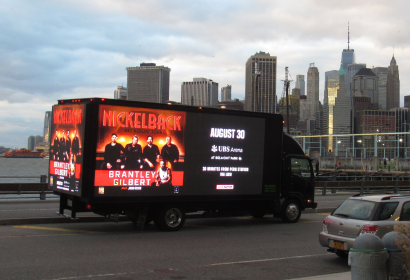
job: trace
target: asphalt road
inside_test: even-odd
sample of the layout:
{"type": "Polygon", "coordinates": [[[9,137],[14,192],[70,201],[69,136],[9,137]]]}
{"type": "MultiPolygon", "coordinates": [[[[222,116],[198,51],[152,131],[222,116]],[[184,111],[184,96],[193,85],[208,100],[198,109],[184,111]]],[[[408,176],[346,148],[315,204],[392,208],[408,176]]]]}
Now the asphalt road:
{"type": "MultiPolygon", "coordinates": [[[[188,219],[182,230],[172,233],[158,231],[152,223],[141,232],[130,222],[97,222],[89,223],[85,217],[101,218],[90,213],[81,213],[79,222],[73,222],[57,216],[58,200],[19,200],[1,199],[0,204],[0,221],[11,220],[17,221],[0,227],[0,259],[1,279],[55,279],[59,280],[74,279],[115,279],[119,280],[136,279],[288,279],[350,271],[347,261],[327,252],[318,244],[318,234],[322,227],[322,221],[327,213],[303,213],[299,222],[295,224],[285,224],[279,219],[268,216],[262,219],[254,219],[250,217],[198,219],[188,219]],[[48,223],[38,224],[43,219],[48,223]],[[63,220],[69,223],[59,223],[63,220]]],[[[320,209],[328,210],[337,206],[347,198],[350,194],[333,194],[325,196],[315,196],[320,209]]]]}
{"type": "MultiPolygon", "coordinates": [[[[43,201],[38,199],[34,200],[10,199],[0,199],[0,220],[11,219],[16,219],[49,218],[59,218],[56,214],[58,210],[59,204],[58,200],[54,199],[50,199],[43,201]]],[[[342,194],[331,194],[324,196],[318,195],[314,198],[318,205],[319,212],[321,208],[327,212],[341,204],[344,200],[352,195],[344,193],[342,194]]],[[[101,217],[91,213],[78,213],[79,218],[87,216],[88,217],[101,217]]]]}
{"type": "Polygon", "coordinates": [[[318,244],[318,234],[322,227],[323,214],[304,213],[299,222],[294,224],[283,224],[280,219],[268,217],[261,219],[254,219],[250,217],[206,219],[189,219],[179,232],[159,232],[152,223],[146,227],[144,231],[138,231],[131,222],[109,223],[79,223],[38,225],[0,226],[0,261],[1,279],[54,279],[58,280],[75,279],[115,279],[119,280],[134,279],[288,279],[350,271],[347,261],[327,252],[318,244]]]}

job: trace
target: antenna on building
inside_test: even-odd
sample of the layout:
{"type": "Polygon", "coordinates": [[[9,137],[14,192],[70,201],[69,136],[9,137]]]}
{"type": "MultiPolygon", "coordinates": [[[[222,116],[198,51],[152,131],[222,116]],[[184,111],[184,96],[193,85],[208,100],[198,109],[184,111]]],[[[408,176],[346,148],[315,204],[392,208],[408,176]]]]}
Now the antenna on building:
{"type": "Polygon", "coordinates": [[[349,21],[348,23],[348,50],[349,50],[350,36],[350,32],[349,21]]]}
{"type": "Polygon", "coordinates": [[[315,67],[315,63],[313,62],[314,63],[309,63],[309,69],[311,67],[315,67]]]}
{"type": "Polygon", "coordinates": [[[289,73],[288,68],[286,65],[285,70],[285,80],[281,80],[284,82],[284,87],[282,96],[286,98],[286,119],[287,133],[290,133],[289,122],[289,90],[290,82],[291,82],[288,78],[289,73]]]}

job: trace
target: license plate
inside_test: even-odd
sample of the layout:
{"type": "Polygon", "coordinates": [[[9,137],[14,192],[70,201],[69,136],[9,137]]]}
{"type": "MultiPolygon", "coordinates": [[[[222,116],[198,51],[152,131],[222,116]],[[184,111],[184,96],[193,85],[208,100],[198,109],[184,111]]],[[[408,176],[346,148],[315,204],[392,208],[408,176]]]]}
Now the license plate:
{"type": "Polygon", "coordinates": [[[333,244],[333,248],[339,249],[342,250],[344,249],[344,244],[345,243],[341,242],[334,241],[333,244]]]}

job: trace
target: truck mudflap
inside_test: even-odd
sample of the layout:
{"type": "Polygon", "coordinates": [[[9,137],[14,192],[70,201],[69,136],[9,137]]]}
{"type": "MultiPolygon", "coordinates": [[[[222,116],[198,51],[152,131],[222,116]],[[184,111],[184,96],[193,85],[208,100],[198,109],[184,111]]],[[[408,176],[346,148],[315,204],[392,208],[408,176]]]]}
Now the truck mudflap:
{"type": "Polygon", "coordinates": [[[60,194],[60,199],[59,212],[55,212],[57,214],[70,219],[76,220],[76,213],[79,212],[91,212],[91,210],[87,208],[87,204],[79,201],[78,197],[70,197],[64,194],[60,194]],[[66,214],[65,215],[64,210],[69,210],[71,211],[71,215],[66,214]]]}

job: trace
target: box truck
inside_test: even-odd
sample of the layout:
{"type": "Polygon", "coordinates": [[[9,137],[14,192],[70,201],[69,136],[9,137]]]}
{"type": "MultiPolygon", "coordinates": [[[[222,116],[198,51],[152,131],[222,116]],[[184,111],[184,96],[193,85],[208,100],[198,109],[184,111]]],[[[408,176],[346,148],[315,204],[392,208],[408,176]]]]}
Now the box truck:
{"type": "Polygon", "coordinates": [[[314,175],[311,159],[305,155],[297,141],[283,131],[283,119],[282,115],[173,104],[164,104],[95,98],[87,99],[61,100],[52,108],[51,139],[49,173],[49,189],[60,196],[59,214],[75,219],[78,212],[92,212],[105,216],[126,215],[132,221],[142,226],[151,221],[161,230],[176,231],[184,225],[186,214],[198,213],[204,216],[232,215],[247,213],[257,218],[270,213],[286,222],[293,223],[298,221],[302,210],[316,207],[314,200],[314,175]],[[71,211],[70,215],[64,213],[65,209],[71,211]]]}

